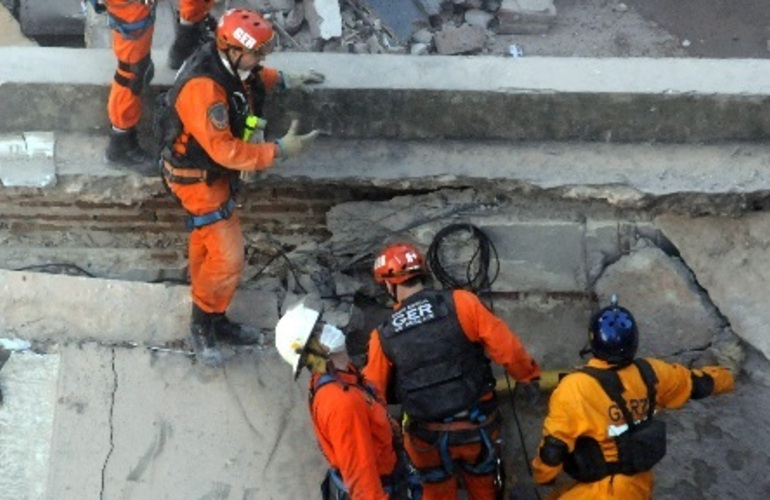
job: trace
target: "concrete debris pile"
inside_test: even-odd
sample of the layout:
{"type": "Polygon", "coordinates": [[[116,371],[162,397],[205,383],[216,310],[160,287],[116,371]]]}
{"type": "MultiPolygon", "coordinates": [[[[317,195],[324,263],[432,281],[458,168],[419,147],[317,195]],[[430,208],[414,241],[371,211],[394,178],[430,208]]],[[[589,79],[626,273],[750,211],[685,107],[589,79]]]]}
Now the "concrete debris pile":
{"type": "Polygon", "coordinates": [[[376,54],[384,53],[421,55],[430,54],[448,55],[490,53],[495,50],[490,42],[497,35],[546,33],[555,22],[556,9],[552,0],[398,0],[387,5],[371,0],[271,0],[264,13],[274,24],[281,35],[281,45],[287,50],[296,49],[307,51],[376,54]],[[414,19],[403,19],[413,7],[412,3],[419,6],[414,19]]]}

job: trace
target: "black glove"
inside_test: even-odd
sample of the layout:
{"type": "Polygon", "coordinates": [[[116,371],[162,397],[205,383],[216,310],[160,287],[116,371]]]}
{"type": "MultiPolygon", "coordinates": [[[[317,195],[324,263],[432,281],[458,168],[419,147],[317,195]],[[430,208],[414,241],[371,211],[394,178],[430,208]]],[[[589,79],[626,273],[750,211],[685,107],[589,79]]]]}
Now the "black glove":
{"type": "Polygon", "coordinates": [[[530,407],[536,405],[539,400],[541,392],[540,389],[539,378],[528,381],[530,382],[517,381],[514,390],[514,396],[519,402],[523,402],[526,406],[530,407]]]}

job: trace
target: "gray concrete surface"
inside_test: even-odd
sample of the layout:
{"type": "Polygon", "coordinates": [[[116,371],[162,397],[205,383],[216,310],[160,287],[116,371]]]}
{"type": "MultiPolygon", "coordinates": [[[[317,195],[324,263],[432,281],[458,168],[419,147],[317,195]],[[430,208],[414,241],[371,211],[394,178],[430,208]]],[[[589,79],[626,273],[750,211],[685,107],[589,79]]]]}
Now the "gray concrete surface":
{"type": "MultiPolygon", "coordinates": [[[[767,138],[770,124],[764,109],[770,85],[767,60],[634,59],[457,57],[418,58],[409,56],[294,53],[275,53],[268,58],[268,64],[287,71],[313,68],[327,74],[327,81],[311,96],[290,92],[273,100],[265,113],[275,131],[284,131],[289,115],[301,115],[306,127],[315,127],[336,138],[438,139],[442,138],[527,140],[556,140],[690,142],[718,140],[743,140],[767,138]]],[[[104,130],[107,122],[104,105],[115,64],[110,50],[84,49],[1,47],[0,57],[6,62],[0,70],[0,131],[50,130],[71,131],[104,130]],[[47,67],[77,68],[77,71],[59,72],[48,78],[47,67]]],[[[165,51],[154,51],[157,88],[171,83],[174,74],[165,67],[165,51]]],[[[150,116],[153,101],[149,95],[145,108],[150,116]]]]}
{"type": "MultiPolygon", "coordinates": [[[[78,340],[79,325],[71,325],[70,339],[53,337],[33,343],[33,351],[15,352],[0,376],[5,403],[0,410],[0,465],[7,473],[0,476],[0,497],[4,500],[32,499],[79,500],[85,498],[163,499],[174,500],[184,498],[270,500],[317,498],[317,487],[324,470],[323,460],[313,440],[306,404],[306,373],[297,383],[274,349],[242,349],[220,371],[198,365],[184,350],[152,348],[145,343],[78,340]]],[[[658,499],[703,498],[762,498],[768,491],[764,479],[766,460],[758,444],[770,440],[770,380],[761,376],[770,372],[767,360],[752,351],[735,393],[688,405],[684,410],[663,412],[670,429],[668,455],[656,469],[658,499]]],[[[535,498],[524,459],[535,451],[548,397],[544,395],[533,407],[515,401],[516,421],[508,393],[501,394],[505,417],[505,457],[522,499],[535,498]],[[521,424],[523,442],[517,433],[521,424]]],[[[67,302],[66,295],[82,289],[80,278],[36,275],[38,283],[19,281],[17,285],[39,288],[49,280],[48,288],[60,291],[49,298],[54,311],[67,302]]],[[[575,314],[554,301],[546,307],[554,317],[532,319],[538,323],[580,322],[585,314],[575,314]]],[[[81,294],[83,310],[99,308],[98,292],[110,289],[106,280],[88,280],[93,293],[81,294]]],[[[154,339],[154,325],[135,314],[130,339],[154,339]]],[[[566,338],[555,339],[577,364],[576,346],[566,338]]],[[[25,316],[36,324],[48,311],[40,309],[25,316]]],[[[523,303],[514,314],[529,315],[534,304],[523,303]]],[[[165,286],[121,283],[126,289],[165,286]]],[[[6,336],[16,332],[6,322],[0,329],[6,336]]],[[[31,276],[27,273],[5,273],[0,278],[31,276]]],[[[524,338],[528,344],[537,344],[533,338],[524,338]]],[[[5,301],[10,293],[0,290],[5,301]]],[[[71,311],[73,318],[83,313],[71,311]]],[[[170,304],[160,301],[159,308],[170,304]]]]}
{"type": "Polygon", "coordinates": [[[86,343],[57,345],[45,354],[15,353],[3,371],[3,390],[8,396],[0,414],[0,440],[3,444],[0,498],[4,500],[37,499],[75,500],[92,499],[176,499],[188,498],[270,500],[314,498],[324,471],[323,460],[312,435],[305,400],[306,378],[294,382],[290,368],[272,351],[246,353],[230,361],[225,370],[210,370],[195,364],[186,356],[86,343]]]}

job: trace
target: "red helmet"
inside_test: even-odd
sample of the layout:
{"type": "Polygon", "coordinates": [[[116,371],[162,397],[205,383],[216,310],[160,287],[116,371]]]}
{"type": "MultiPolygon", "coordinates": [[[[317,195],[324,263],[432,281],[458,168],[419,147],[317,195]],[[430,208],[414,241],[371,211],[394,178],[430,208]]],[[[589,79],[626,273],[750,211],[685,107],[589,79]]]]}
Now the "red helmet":
{"type": "Polygon", "coordinates": [[[379,283],[387,282],[393,284],[400,284],[414,277],[427,274],[427,270],[424,258],[420,251],[411,245],[403,243],[398,243],[387,247],[378,255],[374,262],[373,272],[375,281],[379,283]]]}
{"type": "Polygon", "coordinates": [[[245,9],[231,9],[223,13],[219,20],[216,31],[216,40],[217,46],[221,51],[230,48],[238,48],[255,52],[264,46],[269,45],[273,40],[275,35],[271,24],[258,13],[245,9]]]}

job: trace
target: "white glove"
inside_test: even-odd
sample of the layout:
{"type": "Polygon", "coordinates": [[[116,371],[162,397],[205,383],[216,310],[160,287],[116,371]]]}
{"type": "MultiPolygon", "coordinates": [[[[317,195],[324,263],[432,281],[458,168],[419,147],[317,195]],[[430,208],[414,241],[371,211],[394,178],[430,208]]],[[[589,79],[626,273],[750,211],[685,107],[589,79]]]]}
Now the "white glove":
{"type": "Polygon", "coordinates": [[[737,376],[743,365],[745,358],[745,352],[738,340],[730,340],[718,343],[712,348],[713,353],[717,359],[718,364],[730,370],[733,375],[737,376]]]}
{"type": "Polygon", "coordinates": [[[313,70],[307,72],[293,73],[280,72],[282,84],[284,89],[297,89],[306,93],[311,93],[314,88],[307,86],[313,84],[319,84],[325,82],[325,74],[313,70]]]}
{"type": "Polygon", "coordinates": [[[315,130],[303,135],[297,135],[298,120],[292,120],[290,128],[285,135],[276,141],[279,148],[279,156],[282,158],[291,158],[300,154],[309,144],[313,142],[320,132],[315,130]]]}

